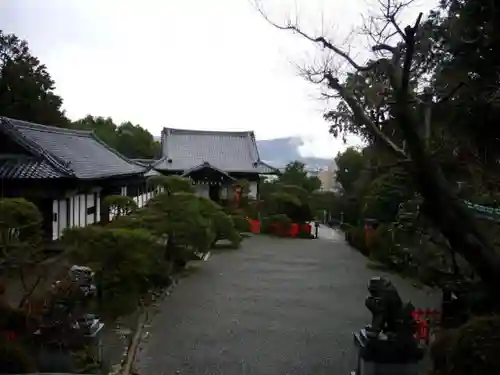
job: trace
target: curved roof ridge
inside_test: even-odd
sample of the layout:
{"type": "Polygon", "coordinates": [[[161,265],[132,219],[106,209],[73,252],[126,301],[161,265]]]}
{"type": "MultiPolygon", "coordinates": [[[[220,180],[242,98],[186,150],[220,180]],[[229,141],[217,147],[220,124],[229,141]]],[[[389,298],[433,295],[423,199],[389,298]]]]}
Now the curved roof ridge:
{"type": "Polygon", "coordinates": [[[18,124],[14,125],[34,129],[38,129],[45,132],[63,134],[82,136],[90,137],[94,130],[86,130],[76,129],[64,128],[33,123],[22,120],[12,119],[8,119],[14,121],[18,124]]]}
{"type": "Polygon", "coordinates": [[[246,130],[242,131],[238,130],[214,130],[194,129],[172,128],[168,127],[164,127],[161,134],[166,133],[175,132],[179,133],[183,132],[193,134],[208,134],[215,135],[213,134],[230,135],[249,135],[253,134],[253,130],[246,130]]]}
{"type": "Polygon", "coordinates": [[[71,176],[75,176],[75,171],[69,167],[69,162],[58,157],[36,143],[26,137],[17,129],[18,125],[12,122],[21,123],[21,126],[36,128],[37,126],[45,128],[52,128],[43,125],[33,124],[25,121],[13,119],[5,117],[0,117],[0,121],[11,133],[15,138],[16,141],[36,155],[43,158],[52,166],[61,173],[71,176]],[[34,126],[28,126],[30,125],[36,125],[34,126]]]}

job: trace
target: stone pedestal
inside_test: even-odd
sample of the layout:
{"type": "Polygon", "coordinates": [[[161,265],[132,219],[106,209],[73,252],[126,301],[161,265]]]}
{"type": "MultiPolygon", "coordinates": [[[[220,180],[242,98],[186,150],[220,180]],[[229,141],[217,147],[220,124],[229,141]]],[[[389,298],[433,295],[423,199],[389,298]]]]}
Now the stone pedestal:
{"type": "Polygon", "coordinates": [[[379,337],[375,338],[369,337],[366,330],[362,329],[358,333],[354,333],[354,342],[357,352],[357,370],[350,375],[418,375],[419,363],[422,359],[425,352],[416,340],[410,340],[404,341],[383,337],[379,337]]]}

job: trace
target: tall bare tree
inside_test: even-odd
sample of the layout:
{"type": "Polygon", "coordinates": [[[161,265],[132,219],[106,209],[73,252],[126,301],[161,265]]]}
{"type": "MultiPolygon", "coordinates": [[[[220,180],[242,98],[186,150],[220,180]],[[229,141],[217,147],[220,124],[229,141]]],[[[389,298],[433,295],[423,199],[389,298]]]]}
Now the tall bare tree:
{"type": "MultiPolygon", "coordinates": [[[[425,140],[425,118],[429,124],[429,117],[422,114],[422,107],[429,109],[439,104],[432,101],[432,97],[424,88],[431,69],[429,60],[435,49],[430,43],[428,31],[420,13],[413,24],[402,28],[398,21],[398,15],[411,2],[395,0],[380,0],[380,14],[369,18],[363,30],[373,43],[371,49],[372,57],[365,65],[358,62],[326,36],[312,36],[300,28],[297,23],[276,24],[268,18],[260,3],[256,3],[257,9],[275,27],[293,32],[320,46],[330,55],[337,55],[351,66],[346,79],[341,79],[346,73],[334,68],[330,62],[317,66],[304,68],[302,72],[308,79],[322,85],[327,96],[340,98],[345,107],[345,114],[357,129],[374,141],[385,146],[399,162],[411,172],[416,186],[424,201],[422,211],[442,233],[453,250],[465,257],[491,292],[496,292],[500,286],[500,257],[493,245],[482,232],[471,212],[466,208],[445,176],[440,165],[433,157],[425,140]],[[367,75],[377,80],[375,96],[379,99],[366,103],[366,97],[357,90],[356,82],[365,81],[367,75]]],[[[326,113],[328,119],[342,122],[337,111],[326,113]]]]}

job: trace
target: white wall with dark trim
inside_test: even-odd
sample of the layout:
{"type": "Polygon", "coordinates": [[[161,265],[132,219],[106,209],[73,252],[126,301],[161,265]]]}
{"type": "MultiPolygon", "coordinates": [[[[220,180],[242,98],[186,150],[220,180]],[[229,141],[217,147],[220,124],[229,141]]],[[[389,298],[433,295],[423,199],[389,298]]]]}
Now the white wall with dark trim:
{"type": "Polygon", "coordinates": [[[71,192],[67,192],[64,198],[53,201],[53,212],[52,239],[56,240],[60,238],[66,228],[81,227],[99,222],[100,212],[100,188],[95,188],[90,191],[85,193],[71,192]]]}
{"type": "MultiPolygon", "coordinates": [[[[100,222],[101,208],[101,188],[95,188],[90,191],[85,193],[72,191],[66,193],[63,199],[53,200],[52,240],[56,240],[61,238],[66,228],[81,227],[100,222]]],[[[133,198],[139,208],[143,207],[153,197],[163,189],[155,189],[152,191],[143,191],[137,196],[133,198]]],[[[120,194],[126,196],[127,194],[127,186],[120,188],[120,194]]],[[[110,220],[113,220],[113,214],[110,212],[110,220]]]]}

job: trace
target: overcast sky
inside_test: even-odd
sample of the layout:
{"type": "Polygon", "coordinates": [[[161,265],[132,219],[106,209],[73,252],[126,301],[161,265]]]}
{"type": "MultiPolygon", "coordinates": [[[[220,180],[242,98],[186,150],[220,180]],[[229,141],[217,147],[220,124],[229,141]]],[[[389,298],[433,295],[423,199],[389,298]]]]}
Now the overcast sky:
{"type": "MultiPolygon", "coordinates": [[[[45,64],[56,83],[57,93],[63,97],[65,109],[70,118],[77,119],[88,114],[112,117],[116,122],[133,121],[159,136],[162,127],[222,130],[254,130],[259,140],[300,134],[306,142],[301,150],[303,154],[324,157],[334,156],[344,146],[328,134],[328,125],[321,116],[326,104],[318,100],[318,88],[299,77],[292,62],[304,62],[314,58],[318,53],[311,43],[289,33],[272,28],[256,11],[248,0],[121,0],[0,0],[0,27],[4,32],[13,33],[28,41],[33,52],[45,64]]],[[[320,32],[323,25],[334,40],[343,41],[348,33],[360,24],[360,15],[373,2],[369,0],[261,0],[275,22],[284,21],[299,8],[301,26],[311,33],[320,32]]],[[[411,19],[421,10],[426,13],[435,4],[436,0],[420,0],[408,14],[411,19]]]]}

